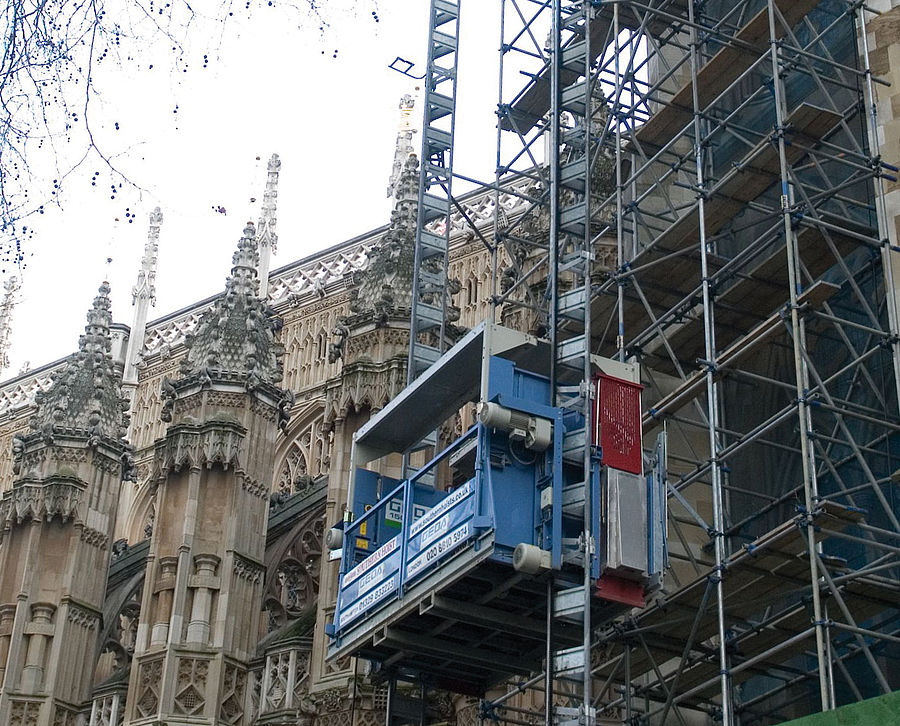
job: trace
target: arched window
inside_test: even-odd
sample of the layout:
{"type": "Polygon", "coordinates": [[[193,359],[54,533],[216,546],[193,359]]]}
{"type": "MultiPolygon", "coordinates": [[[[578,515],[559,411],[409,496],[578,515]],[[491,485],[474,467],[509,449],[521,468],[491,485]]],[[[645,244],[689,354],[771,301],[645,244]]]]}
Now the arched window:
{"type": "Polygon", "coordinates": [[[290,447],[282,465],[277,479],[275,484],[276,490],[290,494],[298,491],[308,473],[308,465],[304,454],[295,442],[290,447]]]}
{"type": "Polygon", "coordinates": [[[317,348],[318,362],[325,362],[327,359],[327,350],[328,336],[324,328],[319,333],[317,339],[317,348]]]}

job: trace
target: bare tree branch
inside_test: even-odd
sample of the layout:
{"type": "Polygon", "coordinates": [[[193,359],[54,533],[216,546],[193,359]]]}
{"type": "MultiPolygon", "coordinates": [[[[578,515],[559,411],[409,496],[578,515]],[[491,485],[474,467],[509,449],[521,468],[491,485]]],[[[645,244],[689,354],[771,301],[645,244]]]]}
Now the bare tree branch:
{"type": "MultiPolygon", "coordinates": [[[[208,54],[220,49],[226,26],[236,11],[232,0],[216,0],[209,15],[197,11],[188,0],[7,0],[0,10],[2,49],[0,56],[0,261],[20,265],[34,229],[26,222],[29,216],[43,213],[46,204],[58,204],[65,180],[91,159],[101,162],[112,178],[112,193],[123,185],[141,188],[115,163],[117,158],[92,123],[96,101],[100,95],[98,69],[113,64],[125,73],[148,48],[170,47],[169,58],[172,71],[185,67],[190,40],[200,40],[208,54]]],[[[321,0],[298,0],[278,3],[280,10],[298,14],[307,22],[316,22],[321,31],[327,24],[320,9],[321,0]]],[[[249,0],[241,12],[250,13],[258,6],[273,6],[274,0],[249,0]]]]}

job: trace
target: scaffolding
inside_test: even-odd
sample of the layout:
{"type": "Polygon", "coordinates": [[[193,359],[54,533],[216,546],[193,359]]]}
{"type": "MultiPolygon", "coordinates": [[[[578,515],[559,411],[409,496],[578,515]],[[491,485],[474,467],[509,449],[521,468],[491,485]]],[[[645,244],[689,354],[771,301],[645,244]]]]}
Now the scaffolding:
{"type": "MultiPolygon", "coordinates": [[[[669,521],[673,566],[657,602],[613,624],[584,621],[585,677],[579,684],[554,677],[553,602],[549,594],[546,667],[483,706],[484,716],[511,723],[532,723],[537,713],[513,706],[515,694],[543,687],[546,724],[579,715],[584,723],[688,723],[692,711],[727,724],[768,724],[899,688],[900,506],[896,481],[900,451],[900,337],[883,182],[897,172],[879,155],[875,87],[866,44],[867,6],[850,0],[641,0],[635,1],[501,0],[496,194],[512,172],[534,180],[520,195],[529,210],[511,222],[496,203],[494,300],[496,317],[513,308],[527,310],[535,331],[552,339],[555,366],[586,366],[589,352],[641,363],[644,374],[644,441],[665,427],[669,436],[669,521]]],[[[586,406],[585,387],[558,386],[558,400],[586,406]]],[[[583,438],[587,462],[590,434],[583,438]]]]}

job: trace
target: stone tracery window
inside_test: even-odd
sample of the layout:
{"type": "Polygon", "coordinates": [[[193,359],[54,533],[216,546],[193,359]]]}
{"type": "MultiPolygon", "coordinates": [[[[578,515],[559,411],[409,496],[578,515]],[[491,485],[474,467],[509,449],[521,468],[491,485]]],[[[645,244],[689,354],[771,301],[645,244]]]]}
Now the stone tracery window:
{"type": "Polygon", "coordinates": [[[278,491],[290,494],[300,490],[305,480],[303,477],[309,477],[306,457],[300,448],[297,443],[293,443],[288,452],[280,469],[276,485],[278,491]]]}
{"type": "Polygon", "coordinates": [[[324,521],[319,514],[305,522],[296,532],[290,545],[281,557],[274,571],[270,570],[271,577],[266,588],[265,606],[268,616],[268,624],[267,631],[271,632],[281,627],[291,620],[300,617],[314,608],[318,593],[319,583],[319,571],[322,551],[321,543],[324,532],[324,521]]]}
{"type": "Polygon", "coordinates": [[[290,494],[305,491],[317,477],[328,472],[330,464],[330,453],[332,442],[330,432],[326,430],[322,417],[317,417],[302,424],[278,466],[272,484],[272,492],[290,494]]]}

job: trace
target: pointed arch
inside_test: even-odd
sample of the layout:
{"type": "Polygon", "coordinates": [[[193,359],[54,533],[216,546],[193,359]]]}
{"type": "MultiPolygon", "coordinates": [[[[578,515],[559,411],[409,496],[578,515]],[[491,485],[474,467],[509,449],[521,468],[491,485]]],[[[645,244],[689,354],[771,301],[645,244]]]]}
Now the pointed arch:
{"type": "Polygon", "coordinates": [[[133,545],[148,538],[145,530],[149,522],[152,527],[152,522],[155,517],[155,506],[156,494],[155,487],[150,486],[149,476],[136,485],[138,489],[126,518],[124,535],[129,544],[133,545]]]}
{"type": "Polygon", "coordinates": [[[324,410],[322,401],[316,401],[295,412],[294,416],[285,434],[279,437],[276,449],[276,463],[272,484],[272,492],[284,491],[291,493],[308,484],[310,480],[328,472],[330,467],[330,459],[331,437],[324,424],[324,410]]]}

